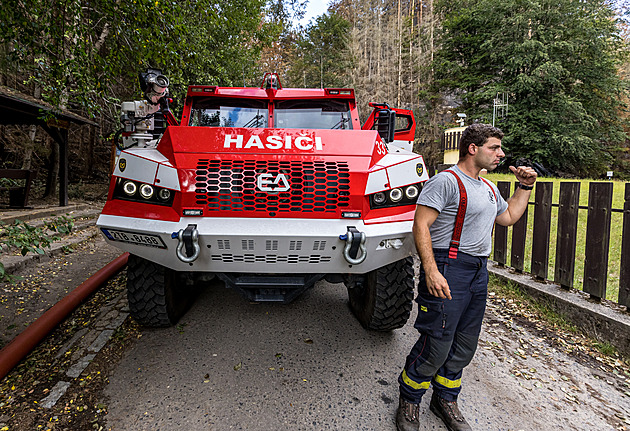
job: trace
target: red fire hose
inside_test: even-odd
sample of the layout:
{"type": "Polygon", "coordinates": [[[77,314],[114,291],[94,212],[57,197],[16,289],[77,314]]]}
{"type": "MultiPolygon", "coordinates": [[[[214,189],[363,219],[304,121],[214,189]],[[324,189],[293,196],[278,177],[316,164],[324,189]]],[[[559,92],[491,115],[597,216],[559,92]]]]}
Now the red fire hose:
{"type": "Polygon", "coordinates": [[[127,263],[129,253],[124,253],[101,269],[85,281],[31,324],[0,351],[0,379],[2,379],[56,327],[77,307],[99,287],[121,270],[127,263]]]}

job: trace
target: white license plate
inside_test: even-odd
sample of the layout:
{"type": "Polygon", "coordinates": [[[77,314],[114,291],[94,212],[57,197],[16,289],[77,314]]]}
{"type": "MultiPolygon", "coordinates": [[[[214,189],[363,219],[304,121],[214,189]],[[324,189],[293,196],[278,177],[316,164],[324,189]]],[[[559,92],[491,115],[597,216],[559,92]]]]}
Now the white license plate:
{"type": "Polygon", "coordinates": [[[165,249],[167,248],[165,244],[160,237],[156,235],[144,234],[140,233],[117,230],[101,228],[104,235],[110,240],[123,242],[165,249]]]}

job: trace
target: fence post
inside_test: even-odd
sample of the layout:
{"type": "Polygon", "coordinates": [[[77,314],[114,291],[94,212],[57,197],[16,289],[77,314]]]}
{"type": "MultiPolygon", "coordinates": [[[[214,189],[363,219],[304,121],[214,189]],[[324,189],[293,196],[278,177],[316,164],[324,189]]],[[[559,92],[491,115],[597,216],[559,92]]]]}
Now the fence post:
{"type": "Polygon", "coordinates": [[[621,265],[619,285],[619,297],[618,304],[627,306],[627,310],[630,310],[630,183],[626,183],[625,188],[625,195],[623,217],[623,223],[621,257],[621,265]]]}
{"type": "MultiPolygon", "coordinates": [[[[513,225],[512,232],[511,262],[511,266],[518,272],[524,272],[524,255],[526,243],[528,219],[529,204],[528,204],[524,213],[520,219],[513,225]]],[[[515,181],[515,187],[517,187],[519,183],[515,181]]]]}
{"type": "Polygon", "coordinates": [[[548,275],[549,247],[553,186],[553,182],[537,182],[536,185],[532,249],[531,273],[538,278],[545,280],[548,275]]]}
{"type": "Polygon", "coordinates": [[[613,183],[589,183],[589,195],[584,272],[583,290],[591,295],[592,299],[606,298],[606,293],[611,217],[613,183]]]}
{"type": "MultiPolygon", "coordinates": [[[[494,253],[493,258],[500,266],[504,266],[507,262],[507,246],[508,228],[495,223],[494,230],[494,253]]],[[[496,184],[502,197],[507,200],[510,192],[510,182],[501,181],[496,184]]]]}
{"type": "Polygon", "coordinates": [[[566,289],[573,287],[575,264],[575,257],[579,204],[580,182],[561,182],[560,187],[557,235],[555,273],[554,281],[566,289]]]}

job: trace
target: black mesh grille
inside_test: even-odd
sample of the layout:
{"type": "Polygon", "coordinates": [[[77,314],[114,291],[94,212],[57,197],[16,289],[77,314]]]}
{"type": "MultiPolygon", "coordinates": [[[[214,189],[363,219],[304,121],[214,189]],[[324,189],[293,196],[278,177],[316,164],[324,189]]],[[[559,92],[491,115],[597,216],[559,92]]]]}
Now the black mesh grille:
{"type": "MultiPolygon", "coordinates": [[[[335,213],[338,208],[345,208],[349,206],[350,184],[348,163],[342,162],[308,161],[202,160],[197,163],[196,180],[196,204],[205,205],[211,211],[230,211],[237,212],[250,211],[267,213],[271,216],[296,212],[310,212],[335,213]],[[278,179],[279,174],[283,174],[288,182],[289,189],[285,191],[261,191],[257,186],[258,176],[269,173],[266,177],[267,184],[272,183],[278,179]]],[[[275,188],[277,184],[271,184],[271,188],[275,188]]],[[[282,187],[285,182],[278,182],[282,187]]]]}
{"type": "Polygon", "coordinates": [[[262,255],[246,254],[242,255],[224,254],[213,254],[211,257],[212,261],[226,263],[243,263],[254,264],[258,263],[273,264],[280,264],[284,263],[291,264],[319,264],[331,262],[331,256],[313,255],[304,256],[298,255],[262,255]]]}

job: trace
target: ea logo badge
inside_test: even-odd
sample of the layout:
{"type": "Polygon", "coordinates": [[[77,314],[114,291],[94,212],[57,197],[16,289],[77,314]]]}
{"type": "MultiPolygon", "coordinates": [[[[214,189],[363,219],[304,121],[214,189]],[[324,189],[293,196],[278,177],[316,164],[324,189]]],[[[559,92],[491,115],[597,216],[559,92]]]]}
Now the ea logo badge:
{"type": "Polygon", "coordinates": [[[120,172],[124,172],[124,171],[126,168],[126,159],[122,158],[119,161],[118,165],[120,172]]]}
{"type": "Polygon", "coordinates": [[[495,202],[494,195],[492,191],[488,191],[489,200],[493,205],[495,202]]]}
{"type": "Polygon", "coordinates": [[[416,166],[416,172],[419,177],[421,177],[422,176],[424,171],[424,167],[422,163],[418,163],[416,166]]]}
{"type": "Polygon", "coordinates": [[[274,179],[274,175],[270,173],[264,173],[259,175],[257,179],[257,184],[258,188],[262,191],[273,192],[284,192],[290,190],[290,185],[288,180],[285,174],[279,173],[274,179]]]}

